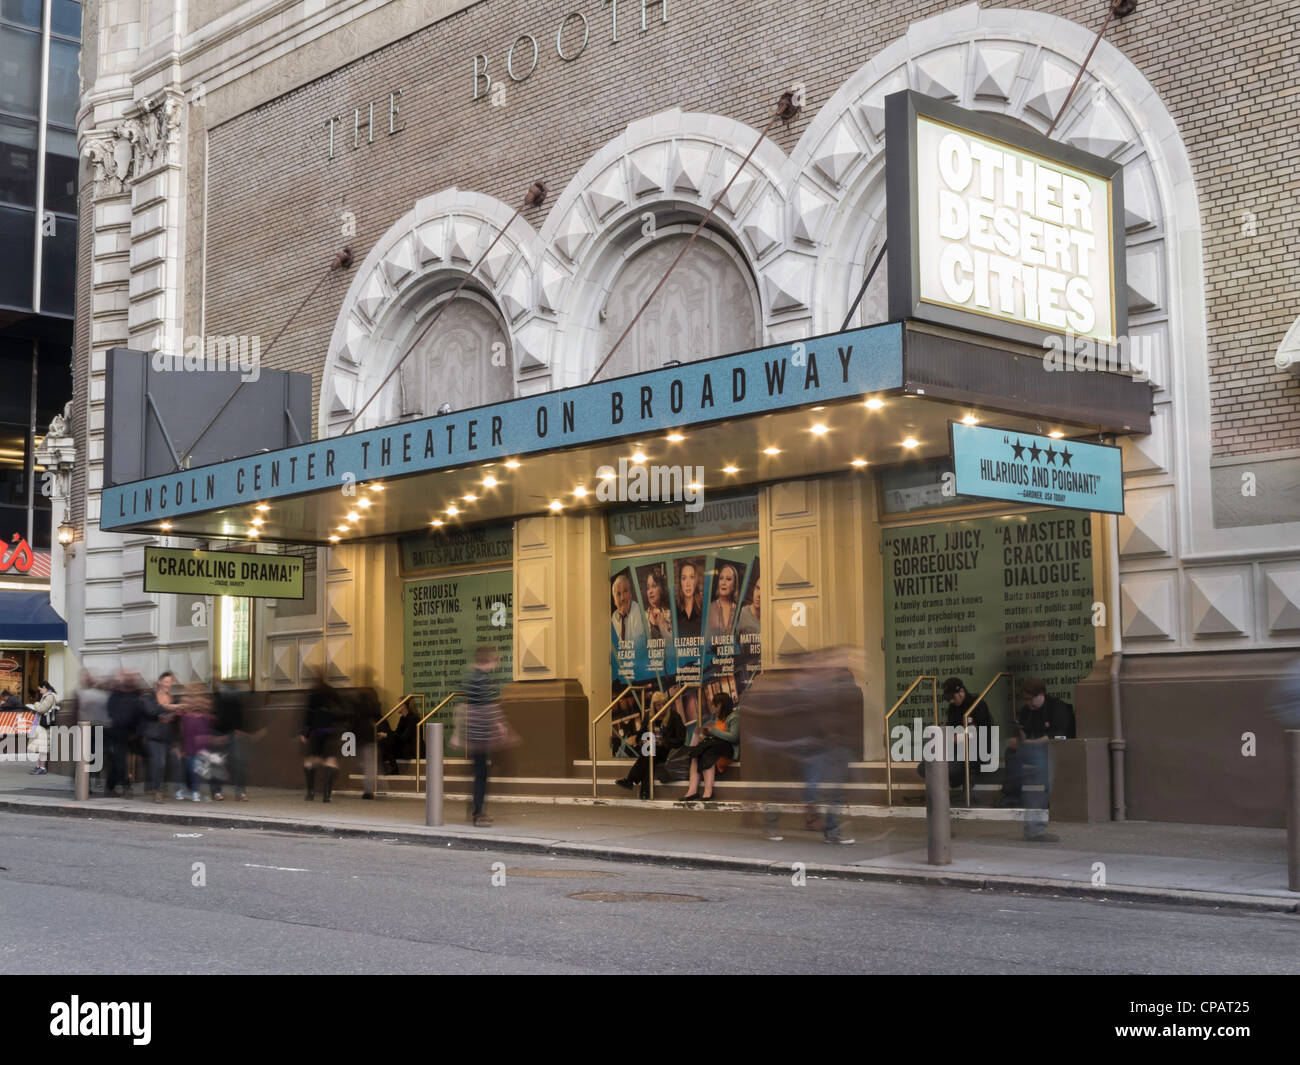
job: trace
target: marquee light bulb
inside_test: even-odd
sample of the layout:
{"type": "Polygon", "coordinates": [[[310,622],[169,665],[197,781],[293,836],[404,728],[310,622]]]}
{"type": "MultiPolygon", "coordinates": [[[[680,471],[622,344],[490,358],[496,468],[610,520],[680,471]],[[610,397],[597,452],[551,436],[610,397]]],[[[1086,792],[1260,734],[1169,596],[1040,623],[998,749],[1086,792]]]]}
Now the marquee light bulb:
{"type": "Polygon", "coordinates": [[[489,475],[482,480],[485,487],[490,488],[496,487],[499,483],[495,477],[489,475]]]}
{"type": "Polygon", "coordinates": [[[506,461],[505,464],[506,467],[513,470],[521,467],[521,463],[516,460],[511,459],[506,461]]]}
{"type": "Polygon", "coordinates": [[[962,419],[962,423],[968,425],[976,425],[980,423],[980,419],[973,415],[968,413],[962,419]]]}
{"type": "Polygon", "coordinates": [[[884,405],[884,401],[876,397],[873,397],[865,401],[865,406],[869,409],[876,410],[881,409],[884,405]]]}
{"type": "Polygon", "coordinates": [[[823,435],[829,431],[826,425],[819,423],[813,425],[809,430],[815,435],[823,435]]]}
{"type": "Polygon", "coordinates": [[[722,472],[729,475],[733,475],[739,472],[739,468],[734,465],[728,465],[723,468],[722,472]]]}
{"type": "Polygon", "coordinates": [[[573,493],[577,498],[583,498],[587,496],[588,490],[583,486],[578,486],[573,493]]]}
{"type": "Polygon", "coordinates": [[[556,512],[560,511],[564,505],[558,500],[554,500],[550,503],[549,508],[550,510],[556,512]]]}
{"type": "Polygon", "coordinates": [[[919,442],[913,437],[907,437],[902,443],[903,448],[913,449],[919,446],[919,442]]]}
{"type": "Polygon", "coordinates": [[[763,449],[763,454],[770,456],[774,456],[780,454],[780,449],[773,446],[768,447],[763,449]]]}

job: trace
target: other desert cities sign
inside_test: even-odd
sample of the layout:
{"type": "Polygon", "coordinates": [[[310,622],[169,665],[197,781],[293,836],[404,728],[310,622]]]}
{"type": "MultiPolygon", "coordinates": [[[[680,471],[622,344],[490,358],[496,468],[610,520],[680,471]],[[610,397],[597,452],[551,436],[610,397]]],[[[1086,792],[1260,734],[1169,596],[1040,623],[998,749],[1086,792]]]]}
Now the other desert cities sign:
{"type": "Polygon", "coordinates": [[[1048,330],[1073,333],[1107,343],[1117,341],[1113,295],[1110,181],[987,137],[918,114],[916,121],[919,298],[928,302],[1048,330]]]}

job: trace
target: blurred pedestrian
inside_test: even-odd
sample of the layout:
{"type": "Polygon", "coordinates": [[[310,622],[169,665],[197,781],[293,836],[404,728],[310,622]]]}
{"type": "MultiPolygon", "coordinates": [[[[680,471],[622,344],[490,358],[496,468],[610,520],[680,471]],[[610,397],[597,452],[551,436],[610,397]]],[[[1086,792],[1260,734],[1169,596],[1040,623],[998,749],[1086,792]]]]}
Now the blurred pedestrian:
{"type": "Polygon", "coordinates": [[[314,801],[316,770],[321,768],[322,790],[322,801],[330,804],[334,778],[337,773],[339,742],[343,719],[337,693],[318,672],[309,694],[304,724],[299,740],[304,746],[304,772],[306,784],[305,801],[314,801]]]}
{"type": "Polygon", "coordinates": [[[187,692],[182,700],[179,718],[185,786],[191,800],[198,803],[201,799],[201,787],[205,773],[205,767],[212,800],[220,798],[220,786],[219,775],[212,773],[211,758],[213,747],[210,696],[196,687],[187,692]]]}
{"type": "MultiPolygon", "coordinates": [[[[753,767],[756,780],[803,780],[804,828],[822,832],[825,843],[850,844],[856,841],[845,831],[844,794],[851,760],[860,749],[862,729],[862,693],[854,674],[866,670],[861,648],[837,647],[801,655],[795,668],[760,675],[746,692],[746,768],[753,767]]],[[[777,810],[769,809],[765,815],[766,834],[770,840],[782,840],[777,810]]]]}
{"type": "Polygon", "coordinates": [[[105,795],[131,798],[132,790],[128,767],[129,752],[132,739],[138,729],[144,710],[141,694],[131,678],[120,668],[113,677],[106,707],[109,722],[106,732],[106,749],[107,771],[105,786],[105,795]]]}
{"type": "Polygon", "coordinates": [[[472,760],[474,773],[471,815],[472,823],[477,827],[491,826],[494,820],[483,811],[487,791],[489,762],[492,753],[511,742],[513,734],[500,704],[500,687],[494,675],[500,660],[496,648],[488,643],[476,648],[473,666],[466,676],[464,687],[467,694],[465,724],[467,751],[472,760]]]}
{"type": "MultiPolygon", "coordinates": [[[[212,729],[214,742],[224,756],[225,777],[234,787],[235,801],[248,801],[247,788],[249,744],[264,734],[265,728],[250,734],[246,723],[243,693],[223,683],[215,693],[212,729]]],[[[224,798],[224,788],[219,788],[213,797],[219,801],[224,798]]]]}
{"type": "Polygon", "coordinates": [[[369,800],[374,798],[374,791],[377,785],[372,768],[374,764],[372,757],[379,739],[377,723],[382,715],[379,697],[373,685],[374,671],[368,666],[363,666],[357,673],[358,686],[350,691],[351,731],[355,737],[357,754],[362,767],[364,784],[362,798],[369,800]]]}
{"type": "MultiPolygon", "coordinates": [[[[1076,736],[1075,715],[1071,705],[1047,694],[1046,685],[1041,679],[1030,677],[1023,682],[1021,689],[1023,703],[1017,712],[1012,735],[1008,741],[1004,757],[1003,806],[1018,806],[1022,800],[1022,789],[1025,782],[1028,762],[1033,762],[1034,774],[1041,768],[1037,748],[1029,748],[1027,744],[1037,744],[1052,738],[1072,739],[1076,736]]],[[[1029,782],[1035,784],[1044,782],[1035,780],[1029,782]]]]}

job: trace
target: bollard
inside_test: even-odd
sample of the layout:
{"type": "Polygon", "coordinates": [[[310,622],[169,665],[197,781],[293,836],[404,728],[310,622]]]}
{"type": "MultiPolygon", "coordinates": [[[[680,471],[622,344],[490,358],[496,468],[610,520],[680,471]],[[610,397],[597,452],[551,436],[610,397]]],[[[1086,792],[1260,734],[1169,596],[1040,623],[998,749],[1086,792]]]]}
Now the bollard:
{"type": "Polygon", "coordinates": [[[443,781],[444,777],[443,754],[443,724],[430,722],[426,726],[425,740],[427,765],[426,770],[426,826],[443,826],[443,781]]]}
{"type": "Polygon", "coordinates": [[[943,760],[925,762],[925,774],[928,863],[934,865],[951,865],[951,826],[950,822],[948,764],[943,760]]]}
{"type": "Polygon", "coordinates": [[[1300,892],[1300,730],[1285,730],[1285,756],[1287,764],[1287,846],[1289,891],[1300,892]]]}
{"type": "Polygon", "coordinates": [[[91,733],[89,722],[78,722],[78,736],[79,742],[75,748],[76,757],[74,774],[75,786],[75,801],[86,801],[90,798],[89,741],[91,733]]]}
{"type": "Polygon", "coordinates": [[[364,792],[366,796],[375,796],[378,790],[379,762],[378,740],[369,745],[368,755],[365,760],[365,769],[364,792]]]}

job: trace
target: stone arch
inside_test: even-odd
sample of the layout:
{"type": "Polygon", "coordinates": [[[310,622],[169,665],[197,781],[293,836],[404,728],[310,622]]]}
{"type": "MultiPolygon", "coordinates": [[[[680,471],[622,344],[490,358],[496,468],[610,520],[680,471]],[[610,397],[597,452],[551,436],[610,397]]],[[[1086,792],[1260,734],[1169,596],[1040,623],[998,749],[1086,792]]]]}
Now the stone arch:
{"type": "MultiPolygon", "coordinates": [[[[670,359],[685,361],[758,346],[763,333],[761,299],[745,253],[724,233],[706,226],[656,297],[656,304],[637,324],[632,335],[601,373],[606,378],[660,367],[670,359]]],[[[637,219],[633,219],[625,240],[610,242],[595,273],[606,279],[600,308],[587,308],[599,340],[595,352],[602,360],[695,229],[698,220],[688,217],[683,222],[658,226],[652,236],[643,234],[637,219]]]]}
{"type": "MultiPolygon", "coordinates": [[[[1187,554],[1268,546],[1278,529],[1215,530],[1210,494],[1188,490],[1208,478],[1210,405],[1200,210],[1190,160],[1175,121],[1149,81],[1122,52],[1102,40],[1053,138],[1124,164],[1128,329],[1148,358],[1155,413],[1150,434],[1123,440],[1129,514],[1120,519],[1121,566],[1126,586],[1120,630],[1135,649],[1207,646],[1195,619],[1182,617],[1179,560],[1187,554]]],[[[1042,12],[982,8],[973,3],[914,24],[845,82],[820,109],[791,154],[791,232],[816,249],[817,263],[809,294],[815,332],[838,330],[884,232],[884,97],[907,87],[972,109],[998,112],[1044,134],[1061,108],[1096,31],[1042,12]]],[[[855,322],[882,320],[887,281],[883,265],[855,322]]],[[[1244,569],[1234,579],[1251,580],[1244,569]]]]}
{"type": "MultiPolygon", "coordinates": [[[[627,242],[627,232],[648,212],[667,218],[668,226],[656,228],[660,233],[679,232],[672,227],[703,216],[758,139],[758,131],[728,118],[674,109],[632,123],[584,164],[559,197],[539,235],[543,250],[538,270],[538,317],[554,328],[556,361],[552,368],[552,388],[585,383],[602,357],[594,314],[621,259],[639,242],[627,242]]],[[[740,251],[756,284],[765,334],[789,319],[807,317],[806,301],[788,292],[784,207],[790,160],[766,137],[722,200],[710,223],[716,240],[720,235],[740,251]]]]}
{"type": "MultiPolygon", "coordinates": [[[[520,378],[540,365],[519,339],[533,310],[531,294],[538,255],[536,232],[507,205],[490,196],[453,188],[420,200],[378,240],[357,269],[337,317],[323,371],[317,426],[320,437],[340,433],[414,340],[437,300],[458,284],[498,233],[506,230],[466,287],[476,305],[493,308],[509,341],[517,394],[520,378]]],[[[400,415],[375,399],[356,426],[366,429],[400,415]]]]}

